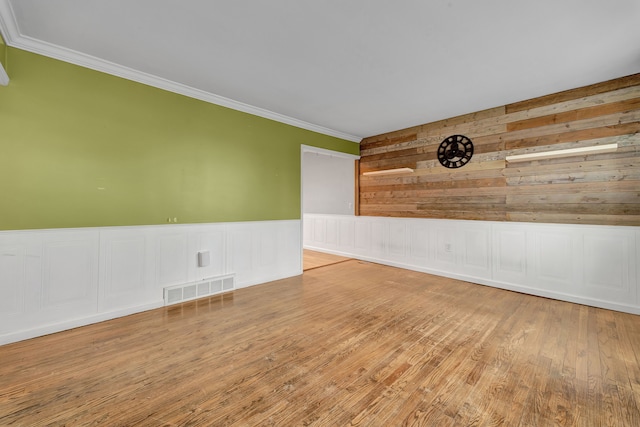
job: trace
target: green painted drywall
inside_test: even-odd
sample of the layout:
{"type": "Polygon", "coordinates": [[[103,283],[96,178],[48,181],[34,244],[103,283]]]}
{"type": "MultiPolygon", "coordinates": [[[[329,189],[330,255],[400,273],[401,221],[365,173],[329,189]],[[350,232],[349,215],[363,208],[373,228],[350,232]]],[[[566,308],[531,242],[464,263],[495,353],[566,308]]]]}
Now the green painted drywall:
{"type": "Polygon", "coordinates": [[[0,88],[0,230],[160,224],[175,216],[182,223],[293,219],[300,218],[300,145],[304,144],[357,154],[360,145],[214,105],[17,49],[7,47],[12,74],[10,85],[0,88]]]}

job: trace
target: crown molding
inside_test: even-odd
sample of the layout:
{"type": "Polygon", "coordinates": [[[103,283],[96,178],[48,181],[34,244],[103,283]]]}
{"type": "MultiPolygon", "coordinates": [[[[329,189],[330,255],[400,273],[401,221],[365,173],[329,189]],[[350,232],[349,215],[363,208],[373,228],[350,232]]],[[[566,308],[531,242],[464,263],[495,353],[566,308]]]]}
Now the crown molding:
{"type": "Polygon", "coordinates": [[[317,125],[278,113],[221,96],[127,67],[89,55],[32,38],[21,34],[11,5],[8,0],[0,0],[0,29],[7,45],[13,47],[119,77],[207,102],[311,131],[358,143],[361,141],[361,137],[317,125]]]}

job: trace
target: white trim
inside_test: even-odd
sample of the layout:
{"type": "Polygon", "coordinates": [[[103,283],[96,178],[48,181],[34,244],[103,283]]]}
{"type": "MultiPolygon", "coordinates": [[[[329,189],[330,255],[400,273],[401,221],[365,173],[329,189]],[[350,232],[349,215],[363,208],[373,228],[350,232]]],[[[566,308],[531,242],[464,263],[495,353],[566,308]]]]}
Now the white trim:
{"type": "Polygon", "coordinates": [[[1,63],[0,65],[0,85],[5,86],[7,86],[9,83],[9,77],[3,67],[1,63]]]}
{"type": "Polygon", "coordinates": [[[335,151],[318,147],[301,144],[302,153],[308,152],[326,155],[334,157],[349,159],[356,160],[360,159],[360,156],[358,155],[335,151]]]}
{"type": "Polygon", "coordinates": [[[81,231],[126,231],[147,230],[151,231],[171,229],[174,230],[184,230],[188,231],[192,229],[198,230],[204,227],[215,226],[243,226],[247,224],[275,224],[299,221],[298,219],[290,219],[286,220],[265,220],[243,221],[216,222],[210,223],[176,223],[140,225],[112,226],[79,227],[59,228],[33,229],[5,230],[0,230],[0,238],[6,237],[2,235],[25,235],[34,234],[38,235],[42,234],[53,233],[81,231]]]}
{"type": "Polygon", "coordinates": [[[594,146],[574,148],[567,149],[516,155],[506,156],[505,160],[508,162],[516,162],[538,160],[545,159],[566,157],[578,155],[582,155],[603,153],[607,153],[616,151],[618,147],[617,142],[612,144],[598,145],[594,146]]]}
{"type": "Polygon", "coordinates": [[[160,300],[145,304],[116,311],[98,314],[87,317],[83,317],[48,325],[35,327],[27,330],[22,330],[10,333],[4,335],[0,335],[0,345],[3,345],[37,337],[54,333],[87,325],[101,322],[137,313],[164,307],[164,301],[160,300]]]}
{"type": "Polygon", "coordinates": [[[300,263],[299,267],[301,272],[304,272],[304,239],[303,235],[304,231],[304,158],[305,148],[314,148],[309,146],[303,145],[301,143],[300,158],[300,221],[300,263]]]}
{"type": "Polygon", "coordinates": [[[150,74],[139,71],[86,54],[58,46],[22,35],[15,19],[15,15],[8,0],[0,0],[0,30],[4,34],[7,45],[13,47],[56,59],[133,81],[218,105],[318,133],[350,141],[359,143],[362,137],[331,129],[241,102],[175,82],[150,74]]]}

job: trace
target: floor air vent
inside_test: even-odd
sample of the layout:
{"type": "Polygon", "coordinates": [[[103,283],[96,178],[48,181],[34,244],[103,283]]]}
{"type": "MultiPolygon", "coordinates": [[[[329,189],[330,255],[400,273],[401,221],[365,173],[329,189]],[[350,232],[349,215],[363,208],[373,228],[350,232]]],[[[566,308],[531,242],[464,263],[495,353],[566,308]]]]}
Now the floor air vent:
{"type": "Polygon", "coordinates": [[[164,299],[165,305],[169,305],[182,302],[213,295],[220,293],[229,291],[235,288],[234,275],[228,275],[205,279],[201,281],[172,286],[164,288],[164,299]]]}

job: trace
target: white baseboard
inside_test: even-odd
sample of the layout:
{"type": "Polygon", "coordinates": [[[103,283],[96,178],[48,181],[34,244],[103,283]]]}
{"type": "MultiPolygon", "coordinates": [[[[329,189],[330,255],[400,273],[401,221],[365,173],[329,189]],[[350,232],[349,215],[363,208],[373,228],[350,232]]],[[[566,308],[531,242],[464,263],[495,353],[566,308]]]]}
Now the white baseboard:
{"type": "MultiPolygon", "coordinates": [[[[614,303],[592,298],[581,297],[581,296],[543,290],[527,286],[515,285],[510,283],[500,282],[462,274],[457,274],[446,271],[432,269],[401,263],[388,261],[383,259],[366,257],[357,257],[344,253],[331,251],[334,255],[346,256],[365,261],[400,268],[411,270],[468,282],[536,296],[586,305],[634,314],[640,314],[640,307],[636,306],[631,306],[626,304],[614,303]]],[[[324,251],[319,248],[314,248],[313,250],[324,251]]]]}
{"type": "Polygon", "coordinates": [[[113,311],[108,313],[103,313],[85,317],[67,320],[56,323],[50,324],[0,335],[0,345],[29,339],[71,329],[108,320],[154,309],[164,307],[164,300],[120,310],[113,311]]]}

